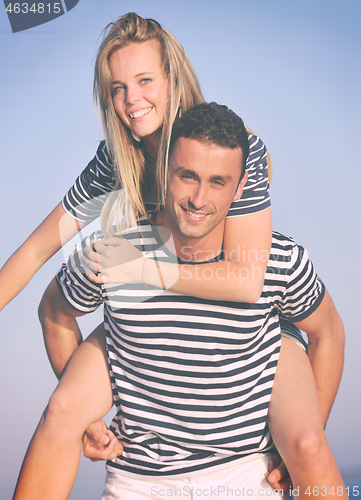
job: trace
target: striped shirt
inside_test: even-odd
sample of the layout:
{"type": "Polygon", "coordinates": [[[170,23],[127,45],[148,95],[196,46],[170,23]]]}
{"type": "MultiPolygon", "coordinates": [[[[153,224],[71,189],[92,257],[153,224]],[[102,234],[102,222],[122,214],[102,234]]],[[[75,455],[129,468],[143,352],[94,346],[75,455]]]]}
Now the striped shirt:
{"type": "MultiPolygon", "coordinates": [[[[183,295],[169,290],[160,290],[140,283],[100,285],[89,282],[80,261],[84,244],[88,245],[93,235],[80,244],[58,274],[59,288],[68,302],[80,312],[90,312],[104,303],[104,310],[109,368],[117,413],[111,428],[124,444],[124,452],[119,458],[108,462],[108,470],[125,475],[166,476],[170,477],[194,475],[247,459],[249,455],[268,451],[273,445],[267,426],[268,407],[280,349],[280,329],[278,312],[297,322],[309,316],[319,305],[324,295],[324,285],[317,276],[305,250],[288,237],[274,232],[271,253],[262,294],[257,303],[253,304],[207,300],[183,295]]],[[[156,255],[159,260],[174,261],[174,257],[161,240],[156,227],[142,219],[138,228],[127,230],[125,237],[144,253],[156,255]]]]}
{"type": "MultiPolygon", "coordinates": [[[[96,155],[75,181],[63,200],[63,207],[71,216],[82,222],[90,222],[98,217],[109,194],[114,189],[116,180],[111,156],[107,150],[105,141],[102,141],[97,150],[96,155]]],[[[266,148],[262,140],[257,136],[249,134],[249,154],[246,164],[246,169],[248,177],[241,199],[232,203],[228,216],[239,216],[258,212],[270,207],[269,187],[266,154],[266,148]]]]}

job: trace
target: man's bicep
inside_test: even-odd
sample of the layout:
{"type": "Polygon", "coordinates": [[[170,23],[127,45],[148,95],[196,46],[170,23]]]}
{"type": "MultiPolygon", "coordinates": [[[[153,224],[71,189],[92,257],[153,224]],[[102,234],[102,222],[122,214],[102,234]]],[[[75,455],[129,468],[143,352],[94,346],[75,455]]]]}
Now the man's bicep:
{"type": "Polygon", "coordinates": [[[318,309],[324,297],[325,287],[323,283],[316,273],[313,265],[308,256],[308,252],[302,246],[294,244],[291,252],[282,296],[277,305],[280,312],[286,317],[294,323],[300,322],[309,317],[312,313],[318,309]]]}
{"type": "Polygon", "coordinates": [[[77,311],[85,314],[95,311],[103,302],[103,296],[101,284],[94,283],[88,278],[87,273],[89,270],[83,262],[83,247],[90,244],[90,236],[78,244],[75,250],[70,256],[67,263],[62,265],[56,277],[58,287],[66,302],[77,311]]]}
{"type": "Polygon", "coordinates": [[[341,319],[337,311],[330,295],[326,289],[325,291],[324,296],[318,307],[306,318],[300,321],[294,323],[295,325],[307,334],[310,343],[330,338],[332,336],[343,337],[343,327],[341,319]]]}
{"type": "Polygon", "coordinates": [[[55,320],[61,316],[72,318],[83,316],[85,313],[77,310],[73,307],[70,304],[64,297],[59,288],[56,277],[54,277],[45,291],[39,307],[39,316],[45,316],[50,317],[55,320]]]}

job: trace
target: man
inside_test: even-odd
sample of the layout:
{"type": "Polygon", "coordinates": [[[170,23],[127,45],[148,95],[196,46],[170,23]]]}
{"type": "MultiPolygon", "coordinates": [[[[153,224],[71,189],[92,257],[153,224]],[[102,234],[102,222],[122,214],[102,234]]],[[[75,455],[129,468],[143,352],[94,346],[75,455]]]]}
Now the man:
{"type": "MultiPolygon", "coordinates": [[[[253,305],[197,299],[137,283],[105,285],[93,284],[81,268],[84,244],[79,247],[58,275],[58,284],[67,302],[77,311],[74,316],[94,310],[104,302],[110,376],[117,413],[111,428],[124,444],[124,453],[108,463],[107,486],[102,498],[151,498],[155,496],[269,496],[263,476],[273,444],[267,428],[268,409],[280,347],[279,311],[304,327],[311,337],[311,346],[317,344],[317,326],[323,319],[323,311],[334,314],[332,303],[304,251],[290,239],[275,233],[264,287],[260,300],[253,305]]],[[[155,265],[159,270],[159,287],[164,288],[163,267],[172,257],[167,231],[171,231],[176,256],[181,264],[208,263],[210,273],[214,261],[222,259],[223,224],[231,202],[240,196],[245,182],[244,163],[247,153],[247,134],[240,118],[223,106],[204,104],[190,110],[174,126],[170,154],[169,177],[166,207],[155,215],[156,226],[145,219],[123,236],[147,256],[142,266],[155,265]]],[[[324,395],[325,400],[333,400],[341,372],[331,375],[336,380],[324,395]]],[[[342,355],[342,348],[328,359],[334,369],[342,355]]],[[[322,372],[320,355],[311,354],[322,372]]]]}

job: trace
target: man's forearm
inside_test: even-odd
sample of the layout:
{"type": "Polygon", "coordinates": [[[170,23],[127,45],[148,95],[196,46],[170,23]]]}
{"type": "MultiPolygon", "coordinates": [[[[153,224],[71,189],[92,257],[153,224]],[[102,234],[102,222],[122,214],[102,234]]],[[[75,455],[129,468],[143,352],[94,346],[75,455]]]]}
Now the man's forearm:
{"type": "Polygon", "coordinates": [[[316,343],[310,343],[308,349],[308,353],[315,379],[320,405],[322,421],[325,426],[335,398],[340,382],[343,368],[344,350],[344,342],[337,338],[330,340],[322,340],[316,343]]]}
{"type": "Polygon", "coordinates": [[[39,318],[42,326],[45,345],[50,363],[57,378],[60,379],[68,361],[75,350],[82,341],[82,336],[75,317],[82,315],[77,313],[66,302],[62,296],[54,278],[45,292],[39,307],[39,318]]]}
{"type": "Polygon", "coordinates": [[[335,398],[340,382],[342,374],[344,358],[344,347],[345,337],[343,325],[330,296],[326,290],[325,296],[319,307],[308,319],[295,324],[301,329],[307,333],[309,342],[308,350],[308,354],[312,367],[315,379],[320,405],[323,424],[325,426],[335,398]]]}

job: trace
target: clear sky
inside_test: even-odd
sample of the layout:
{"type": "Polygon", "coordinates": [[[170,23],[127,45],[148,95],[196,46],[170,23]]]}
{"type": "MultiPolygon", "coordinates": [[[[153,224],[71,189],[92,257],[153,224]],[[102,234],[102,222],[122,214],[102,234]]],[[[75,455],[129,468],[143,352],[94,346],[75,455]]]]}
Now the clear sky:
{"type": "MultiPolygon", "coordinates": [[[[257,132],[265,142],[271,155],[274,171],[271,193],[275,229],[291,236],[307,247],[319,273],[333,297],[345,325],[347,337],[344,377],[327,427],[327,435],[341,470],[361,468],[361,402],[359,384],[361,379],[359,310],[360,306],[360,198],[361,172],[358,151],[361,140],[360,106],[361,102],[361,3],[357,0],[222,0],[184,0],[180,2],[165,0],[81,0],[74,9],[58,19],[28,31],[12,34],[4,8],[0,5],[0,131],[2,156],[0,209],[1,227],[0,261],[4,262],[58,202],[94,154],[103,132],[93,112],[92,95],[93,66],[101,31],[110,21],[131,10],[145,17],[153,17],[173,33],[183,45],[199,76],[206,99],[225,104],[242,116],[248,126],[257,132]]],[[[1,335],[0,364],[0,498],[9,499],[29,440],[56,382],[47,360],[37,318],[37,305],[46,286],[64,259],[60,252],[36,276],[22,293],[0,313],[1,335]]],[[[98,499],[103,487],[104,465],[84,461],[71,499],[98,499]]],[[[102,319],[99,312],[82,322],[85,335],[102,319]]]]}

